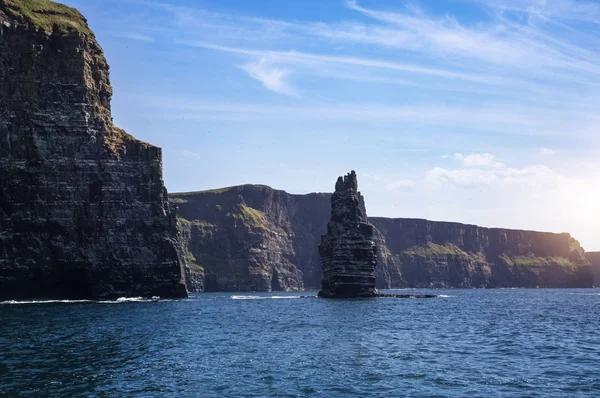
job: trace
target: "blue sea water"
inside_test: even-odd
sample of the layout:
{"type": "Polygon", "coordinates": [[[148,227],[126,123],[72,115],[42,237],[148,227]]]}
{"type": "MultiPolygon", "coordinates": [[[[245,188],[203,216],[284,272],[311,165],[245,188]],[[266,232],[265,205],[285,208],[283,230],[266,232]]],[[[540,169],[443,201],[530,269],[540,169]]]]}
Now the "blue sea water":
{"type": "Polygon", "coordinates": [[[434,299],[402,299],[334,300],[298,297],[298,293],[248,294],[199,294],[180,301],[138,302],[133,301],[24,304],[0,303],[0,396],[75,396],[320,397],[555,397],[600,396],[600,290],[528,290],[464,290],[434,291],[446,296],[434,299]]]}

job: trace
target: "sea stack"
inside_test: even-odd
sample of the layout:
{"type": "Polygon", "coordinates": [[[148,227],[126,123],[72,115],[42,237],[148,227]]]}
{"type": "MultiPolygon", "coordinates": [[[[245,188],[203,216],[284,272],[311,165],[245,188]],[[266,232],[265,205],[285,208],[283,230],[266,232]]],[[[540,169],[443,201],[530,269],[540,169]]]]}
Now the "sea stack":
{"type": "Polygon", "coordinates": [[[175,243],[176,223],[174,214],[170,209],[162,177],[162,149],[138,140],[113,124],[110,105],[112,90],[109,80],[109,68],[103,53],[85,19],[77,10],[49,0],[0,0],[0,300],[48,298],[75,299],[94,299],[133,296],[183,297],[187,295],[175,243]]]}
{"type": "Polygon", "coordinates": [[[319,293],[319,297],[332,298],[352,298],[375,297],[380,296],[376,288],[375,268],[377,264],[376,246],[373,240],[374,230],[372,225],[368,223],[363,199],[359,192],[356,173],[353,171],[344,177],[339,177],[336,184],[335,191],[331,199],[331,219],[327,227],[327,233],[322,237],[319,249],[323,271],[322,289],[319,293]]]}

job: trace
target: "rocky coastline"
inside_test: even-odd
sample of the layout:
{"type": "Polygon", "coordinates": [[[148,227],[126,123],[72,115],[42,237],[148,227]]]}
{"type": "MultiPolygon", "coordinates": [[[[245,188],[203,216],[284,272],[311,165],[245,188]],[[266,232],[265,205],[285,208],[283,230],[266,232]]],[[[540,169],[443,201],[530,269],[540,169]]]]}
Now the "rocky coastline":
{"type": "MultiPolygon", "coordinates": [[[[190,237],[185,245],[187,264],[196,270],[196,280],[210,279],[213,283],[197,291],[229,291],[320,290],[322,268],[318,250],[321,238],[327,231],[327,223],[331,214],[331,193],[296,195],[259,185],[244,185],[207,191],[169,194],[170,201],[179,207],[178,228],[190,237]],[[258,290],[254,281],[258,278],[263,281],[258,290]],[[236,206],[242,196],[245,207],[236,206]]],[[[479,227],[474,225],[417,219],[369,217],[368,222],[374,226],[373,239],[377,246],[376,289],[408,288],[541,288],[592,287],[594,282],[591,266],[582,247],[571,235],[541,232],[479,227]]]]}
{"type": "Polygon", "coordinates": [[[138,296],[183,297],[187,295],[177,251],[175,214],[171,211],[162,177],[162,149],[136,139],[114,125],[111,116],[112,89],[109,80],[109,68],[101,48],[83,16],[75,9],[50,1],[2,0],[0,4],[0,176],[0,300],[47,298],[78,299],[101,299],[138,296]]]}

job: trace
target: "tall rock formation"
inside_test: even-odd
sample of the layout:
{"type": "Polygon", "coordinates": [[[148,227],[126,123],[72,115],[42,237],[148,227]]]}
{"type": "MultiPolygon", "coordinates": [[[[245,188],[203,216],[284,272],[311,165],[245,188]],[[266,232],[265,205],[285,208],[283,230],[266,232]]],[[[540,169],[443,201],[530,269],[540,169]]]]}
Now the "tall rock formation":
{"type": "Polygon", "coordinates": [[[374,233],[373,226],[368,223],[364,206],[364,201],[359,192],[356,173],[353,171],[347,175],[338,179],[331,200],[331,219],[327,227],[327,232],[322,238],[319,248],[323,271],[322,288],[319,293],[319,297],[336,298],[367,297],[376,297],[378,293],[376,287],[375,268],[377,264],[376,246],[373,240],[374,233]]]}
{"type": "Polygon", "coordinates": [[[187,295],[175,244],[175,216],[170,210],[162,177],[161,149],[134,138],[113,124],[110,111],[111,89],[105,57],[85,19],[77,10],[46,0],[0,0],[0,177],[0,299],[39,298],[103,298],[125,296],[143,296],[182,297],[187,295]]]}
{"type": "MultiPolygon", "coordinates": [[[[185,256],[192,264],[189,274],[195,279],[195,288],[201,289],[206,273],[207,290],[271,290],[316,289],[320,287],[322,274],[318,246],[322,235],[327,232],[327,222],[331,214],[331,193],[296,195],[258,185],[244,185],[214,190],[170,195],[172,202],[180,207],[178,225],[187,241],[185,256]],[[243,213],[255,213],[263,222],[254,223],[243,213]],[[245,208],[238,206],[239,196],[243,197],[245,208]]],[[[370,217],[369,222],[374,226],[373,239],[377,247],[376,288],[381,289],[411,287],[434,288],[505,287],[591,287],[593,283],[591,267],[579,243],[568,234],[561,234],[480,227],[465,224],[401,218],[395,219],[370,217]]]]}

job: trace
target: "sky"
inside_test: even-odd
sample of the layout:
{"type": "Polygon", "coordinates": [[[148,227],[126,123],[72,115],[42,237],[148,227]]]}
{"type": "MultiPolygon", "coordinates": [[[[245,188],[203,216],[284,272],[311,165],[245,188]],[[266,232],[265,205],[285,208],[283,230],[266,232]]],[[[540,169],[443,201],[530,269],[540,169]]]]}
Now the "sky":
{"type": "Polygon", "coordinates": [[[356,169],[369,216],[424,218],[497,227],[571,233],[588,251],[600,249],[600,39],[600,2],[579,0],[447,0],[434,1],[348,0],[218,0],[64,0],[84,13],[107,55],[114,92],[112,107],[115,123],[137,137],[163,148],[164,177],[168,192],[194,191],[249,183],[266,185],[293,193],[331,192],[338,176],[356,169]]]}

